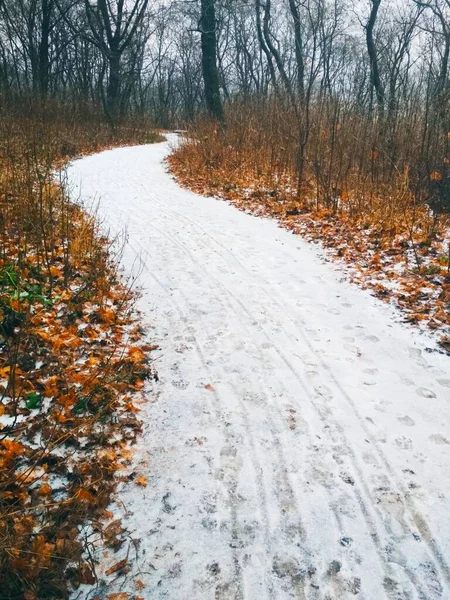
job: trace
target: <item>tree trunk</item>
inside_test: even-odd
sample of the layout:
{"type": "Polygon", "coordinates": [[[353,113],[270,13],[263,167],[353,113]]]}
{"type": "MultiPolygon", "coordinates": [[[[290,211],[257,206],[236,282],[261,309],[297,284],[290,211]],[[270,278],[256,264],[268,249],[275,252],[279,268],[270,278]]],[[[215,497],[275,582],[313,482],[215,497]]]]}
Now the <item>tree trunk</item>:
{"type": "Polygon", "coordinates": [[[293,98],[291,85],[285,69],[279,52],[272,41],[269,25],[269,22],[271,18],[271,0],[266,0],[264,6],[263,32],[266,45],[273,57],[290,100],[295,107],[295,99],[293,98]]]}
{"type": "Polygon", "coordinates": [[[201,0],[201,17],[199,25],[201,36],[202,62],[202,70],[204,83],[206,106],[211,116],[218,121],[224,121],[224,115],[219,86],[219,79],[217,65],[217,47],[216,24],[214,0],[201,0]]]}
{"type": "Polygon", "coordinates": [[[106,106],[109,118],[114,122],[116,122],[119,116],[120,97],[121,79],[121,55],[119,51],[114,50],[110,52],[108,59],[109,75],[106,98],[106,106]]]}
{"type": "Polygon", "coordinates": [[[372,6],[368,22],[366,26],[366,36],[367,48],[370,62],[371,72],[371,83],[375,91],[379,112],[383,114],[384,108],[384,89],[381,81],[379,69],[378,58],[373,33],[377,17],[378,10],[380,6],[381,0],[372,0],[372,6]]]}
{"type": "Polygon", "coordinates": [[[294,27],[295,49],[295,54],[297,66],[297,89],[301,102],[303,102],[305,94],[304,83],[304,73],[305,71],[303,54],[302,31],[300,15],[296,0],[289,0],[290,11],[293,18],[294,27]]]}

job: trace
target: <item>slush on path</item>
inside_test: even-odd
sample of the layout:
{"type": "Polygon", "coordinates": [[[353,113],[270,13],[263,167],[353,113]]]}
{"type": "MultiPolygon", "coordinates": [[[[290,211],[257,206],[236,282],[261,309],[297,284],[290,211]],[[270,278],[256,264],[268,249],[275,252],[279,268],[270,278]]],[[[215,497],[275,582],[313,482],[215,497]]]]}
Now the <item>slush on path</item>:
{"type": "MultiPolygon", "coordinates": [[[[167,172],[163,160],[170,151],[170,143],[111,150],[74,162],[67,173],[75,196],[85,202],[100,201],[100,217],[113,234],[127,230],[123,264],[127,273],[138,270],[142,295],[139,306],[152,343],[160,344],[160,357],[156,365],[160,379],[141,412],[145,430],[136,449],[136,468],[144,471],[149,486],[121,485],[117,509],[135,546],[129,557],[133,568],[113,591],[136,593],[135,580],[143,581],[146,599],[192,600],[345,599],[450,599],[450,358],[426,349],[431,343],[425,335],[401,323],[401,315],[344,279],[344,272],[315,246],[278,227],[275,222],[248,215],[220,200],[198,196],[179,187],[167,172]]],[[[125,557],[125,547],[109,561],[125,557]]],[[[99,566],[99,575],[108,568],[110,563],[99,566]]]]}

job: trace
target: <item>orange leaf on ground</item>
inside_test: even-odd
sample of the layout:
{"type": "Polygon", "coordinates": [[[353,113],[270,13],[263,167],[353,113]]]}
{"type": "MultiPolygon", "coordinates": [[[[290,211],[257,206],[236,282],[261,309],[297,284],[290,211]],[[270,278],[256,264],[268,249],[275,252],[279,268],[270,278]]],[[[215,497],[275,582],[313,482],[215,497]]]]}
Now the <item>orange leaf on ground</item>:
{"type": "Polygon", "coordinates": [[[17,300],[11,300],[10,303],[11,308],[16,311],[20,311],[20,302],[17,300]]]}
{"type": "Polygon", "coordinates": [[[98,311],[99,316],[103,322],[109,324],[115,321],[116,315],[115,311],[112,309],[108,307],[101,307],[98,311]]]}
{"type": "Polygon", "coordinates": [[[75,391],[76,390],[71,389],[69,393],[62,396],[57,399],[57,402],[62,405],[67,409],[70,408],[75,405],[77,401],[77,397],[75,391]]]}
{"type": "Polygon", "coordinates": [[[142,379],[136,379],[136,380],[133,386],[132,386],[134,390],[138,391],[142,389],[144,387],[145,383],[146,382],[142,379]]]}
{"type": "Polygon", "coordinates": [[[88,491],[84,489],[80,489],[76,492],[75,496],[81,500],[85,500],[91,503],[95,503],[95,499],[93,495],[88,491]]]}
{"type": "Polygon", "coordinates": [[[5,439],[1,442],[6,451],[12,455],[20,455],[24,453],[25,449],[23,445],[19,442],[17,442],[13,440],[7,439],[5,439]]]}
{"type": "Polygon", "coordinates": [[[140,348],[136,347],[131,347],[128,352],[129,356],[133,362],[140,362],[144,360],[145,359],[145,355],[144,353],[140,348]]]}
{"type": "Polygon", "coordinates": [[[128,562],[128,561],[127,557],[111,566],[105,573],[108,576],[119,571],[123,569],[127,566],[128,562]]]}
{"type": "Polygon", "coordinates": [[[46,483],[38,490],[38,494],[41,495],[47,495],[51,494],[52,490],[52,489],[48,483],[46,483]]]}
{"type": "Polygon", "coordinates": [[[45,383],[45,391],[44,393],[45,397],[53,397],[58,395],[60,390],[58,386],[59,378],[58,376],[51,376],[45,383]]]}
{"type": "Polygon", "coordinates": [[[145,487],[148,485],[147,479],[145,475],[142,475],[136,479],[135,482],[138,485],[145,487]]]}
{"type": "Polygon", "coordinates": [[[3,379],[8,379],[10,374],[11,368],[10,366],[7,366],[0,369],[0,378],[3,379]]]}
{"type": "Polygon", "coordinates": [[[107,600],[128,600],[130,594],[123,592],[120,593],[115,593],[109,594],[108,593],[107,600]]]}
{"type": "Polygon", "coordinates": [[[153,351],[157,349],[159,349],[159,347],[158,345],[150,344],[146,344],[141,347],[143,351],[148,352],[153,351]]]}

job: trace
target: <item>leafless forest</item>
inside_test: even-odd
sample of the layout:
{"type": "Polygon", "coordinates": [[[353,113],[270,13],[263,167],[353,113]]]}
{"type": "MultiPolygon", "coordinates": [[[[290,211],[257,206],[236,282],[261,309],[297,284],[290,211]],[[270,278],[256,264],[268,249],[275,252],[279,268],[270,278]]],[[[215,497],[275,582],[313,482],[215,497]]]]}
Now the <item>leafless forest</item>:
{"type": "Polygon", "coordinates": [[[436,212],[448,208],[448,191],[450,6],[447,0],[403,0],[399,2],[330,0],[227,2],[209,0],[156,4],[147,0],[128,1],[2,0],[0,7],[0,83],[3,103],[13,104],[27,99],[35,104],[50,99],[63,103],[69,110],[101,105],[108,120],[114,123],[128,115],[147,115],[160,127],[186,126],[207,108],[213,118],[223,122],[225,111],[228,120],[260,144],[262,135],[279,171],[295,163],[299,195],[306,177],[315,176],[325,202],[334,202],[357,176],[359,187],[369,180],[388,183],[394,178],[403,178],[419,203],[426,199],[436,212]]]}

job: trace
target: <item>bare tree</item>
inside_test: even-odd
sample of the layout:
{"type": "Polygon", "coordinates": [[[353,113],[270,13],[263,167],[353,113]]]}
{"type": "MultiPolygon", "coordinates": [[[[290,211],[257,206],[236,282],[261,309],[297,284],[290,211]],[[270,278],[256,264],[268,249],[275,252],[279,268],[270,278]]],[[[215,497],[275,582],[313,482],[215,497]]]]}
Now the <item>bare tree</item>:
{"type": "Polygon", "coordinates": [[[32,87],[33,91],[44,98],[48,95],[50,62],[50,36],[57,20],[55,13],[55,0],[3,0],[0,4],[0,13],[4,20],[8,36],[12,39],[17,38],[21,45],[25,68],[30,67],[32,87]]]}
{"type": "Polygon", "coordinates": [[[148,4],[148,0],[133,0],[131,6],[123,0],[99,0],[94,4],[88,0],[84,0],[85,11],[90,30],[89,40],[100,50],[108,65],[108,80],[105,107],[109,118],[113,121],[117,120],[120,115],[120,99],[122,76],[122,60],[125,52],[132,42],[138,29],[143,21],[148,4]]]}

